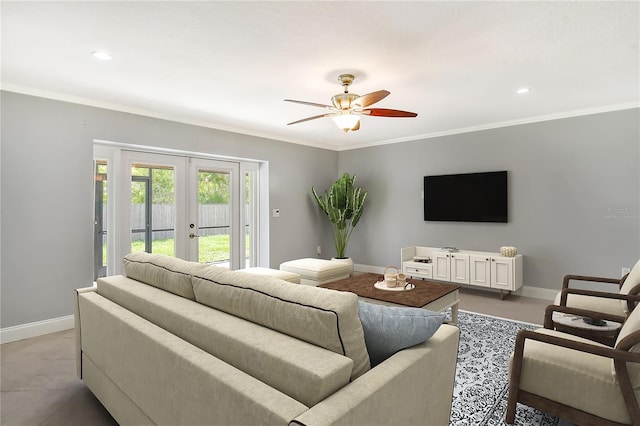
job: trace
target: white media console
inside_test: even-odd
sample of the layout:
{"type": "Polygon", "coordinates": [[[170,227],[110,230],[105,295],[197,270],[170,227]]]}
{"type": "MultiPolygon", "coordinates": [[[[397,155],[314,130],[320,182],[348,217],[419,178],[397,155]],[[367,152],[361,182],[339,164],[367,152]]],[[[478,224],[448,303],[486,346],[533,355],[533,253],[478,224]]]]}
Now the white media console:
{"type": "Polygon", "coordinates": [[[439,248],[414,246],[401,249],[401,261],[403,273],[414,278],[419,278],[494,289],[500,290],[502,299],[505,292],[508,294],[521,288],[523,284],[523,256],[505,257],[498,253],[461,250],[446,248],[439,248]]]}

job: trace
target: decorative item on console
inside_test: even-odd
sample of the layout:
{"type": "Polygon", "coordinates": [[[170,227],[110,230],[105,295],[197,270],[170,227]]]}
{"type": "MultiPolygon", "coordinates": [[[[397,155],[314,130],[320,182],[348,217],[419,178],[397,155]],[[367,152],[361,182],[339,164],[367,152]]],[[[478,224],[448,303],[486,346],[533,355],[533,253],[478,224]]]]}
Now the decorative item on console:
{"type": "Polygon", "coordinates": [[[508,257],[515,257],[518,253],[518,251],[516,247],[510,246],[503,246],[500,248],[500,252],[501,256],[508,257]]]}
{"type": "Polygon", "coordinates": [[[414,256],[413,259],[414,262],[423,263],[432,263],[432,259],[429,257],[424,257],[414,256]]]}
{"type": "Polygon", "coordinates": [[[459,250],[458,248],[454,247],[450,247],[446,246],[448,247],[442,247],[440,250],[443,252],[447,252],[451,253],[458,252],[459,250]]]}

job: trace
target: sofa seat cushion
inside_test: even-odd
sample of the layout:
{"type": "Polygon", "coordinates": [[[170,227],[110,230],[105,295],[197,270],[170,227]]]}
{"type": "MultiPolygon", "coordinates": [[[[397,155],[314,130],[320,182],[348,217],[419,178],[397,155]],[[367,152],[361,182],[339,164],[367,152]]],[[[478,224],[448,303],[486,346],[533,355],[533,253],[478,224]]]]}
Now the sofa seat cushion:
{"type": "MultiPolygon", "coordinates": [[[[630,423],[627,411],[620,388],[616,383],[611,372],[611,359],[549,344],[532,340],[526,340],[525,346],[520,389],[578,409],[604,417],[610,420],[626,424],[630,423]]],[[[537,332],[605,347],[601,344],[568,334],[548,329],[539,329],[537,332]]],[[[640,393],[636,391],[636,398],[640,397],[640,393]]]]}
{"type": "Polygon", "coordinates": [[[263,382],[309,407],[315,404],[349,383],[353,364],[349,358],[338,355],[313,345],[243,319],[177,296],[148,285],[120,276],[99,278],[96,292],[108,299],[263,382]]]}
{"type": "Polygon", "coordinates": [[[295,273],[306,279],[317,281],[324,281],[336,277],[348,277],[352,270],[352,266],[348,263],[323,259],[309,258],[305,258],[284,262],[280,264],[280,270],[295,273]]]}
{"type": "Polygon", "coordinates": [[[362,325],[358,316],[358,298],[355,294],[308,286],[295,285],[270,277],[238,273],[218,268],[207,268],[196,273],[192,278],[196,300],[201,303],[324,348],[353,360],[352,380],[370,370],[369,359],[365,344],[362,325]]]}
{"type": "Polygon", "coordinates": [[[126,276],[133,279],[181,296],[195,301],[191,280],[191,274],[208,267],[207,265],[194,262],[189,262],[173,257],[143,252],[128,253],[124,258],[124,270],[126,276]]]}

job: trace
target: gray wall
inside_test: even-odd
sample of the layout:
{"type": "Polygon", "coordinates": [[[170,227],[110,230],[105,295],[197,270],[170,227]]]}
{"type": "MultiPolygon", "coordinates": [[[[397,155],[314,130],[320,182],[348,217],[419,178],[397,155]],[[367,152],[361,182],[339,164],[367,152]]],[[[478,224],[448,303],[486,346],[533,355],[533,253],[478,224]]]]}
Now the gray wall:
{"type": "Polygon", "coordinates": [[[617,276],[622,266],[631,266],[640,256],[640,174],[639,121],[637,109],[565,119],[342,152],[319,149],[118,112],[1,91],[1,252],[0,267],[1,305],[0,328],[65,316],[72,313],[72,290],[92,283],[92,140],[97,139],[270,161],[270,208],[280,208],[281,218],[270,218],[270,261],[272,268],[289,259],[315,256],[316,245],[322,244],[324,258],[334,254],[329,228],[310,195],[312,184],[322,191],[344,171],[358,174],[357,182],[369,191],[367,210],[353,235],[347,252],[356,263],[375,266],[398,265],[400,247],[419,244],[434,246],[454,245],[464,249],[495,251],[502,245],[516,245],[525,256],[525,285],[559,288],[562,275],[569,272],[617,276]],[[422,221],[422,176],[429,174],[452,173],[505,169],[510,171],[510,223],[502,224],[432,223],[422,221]],[[619,209],[626,209],[630,214],[614,216],[619,209]]]}
{"type": "Polygon", "coordinates": [[[564,274],[573,273],[618,277],[622,267],[631,267],[640,257],[640,122],[638,109],[620,111],[556,120],[340,152],[339,170],[357,174],[357,181],[369,192],[366,210],[350,241],[349,254],[356,263],[380,266],[399,265],[400,247],[416,245],[439,247],[454,246],[465,249],[496,252],[503,245],[515,245],[524,256],[524,285],[559,289],[564,274]],[[503,224],[424,222],[421,194],[424,175],[509,170],[509,223],[503,224]]]}
{"type": "Polygon", "coordinates": [[[123,113],[2,91],[1,96],[1,250],[0,280],[1,286],[1,313],[0,324],[2,328],[73,314],[72,289],[92,284],[92,156],[94,139],[185,150],[269,161],[270,206],[281,210],[281,218],[270,218],[270,261],[272,268],[285,260],[316,256],[316,246],[321,243],[326,249],[331,242],[326,225],[318,226],[320,219],[310,191],[312,185],[327,186],[337,175],[338,153],[331,151],[123,113]]]}

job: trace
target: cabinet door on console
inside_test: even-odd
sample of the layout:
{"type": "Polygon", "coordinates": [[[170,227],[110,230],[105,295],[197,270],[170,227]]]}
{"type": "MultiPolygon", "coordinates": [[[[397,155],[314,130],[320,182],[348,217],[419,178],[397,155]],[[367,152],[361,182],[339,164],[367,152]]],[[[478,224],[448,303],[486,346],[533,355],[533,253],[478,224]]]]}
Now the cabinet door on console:
{"type": "Polygon", "coordinates": [[[450,267],[451,281],[456,283],[465,284],[470,284],[469,275],[469,255],[457,253],[450,254],[450,267]]]}
{"type": "Polygon", "coordinates": [[[433,278],[437,280],[450,281],[450,253],[435,252],[432,256],[433,270],[433,278]]]}
{"type": "Polygon", "coordinates": [[[470,284],[477,286],[486,287],[491,287],[491,262],[489,256],[475,255],[471,255],[469,260],[470,268],[470,284]]]}
{"type": "Polygon", "coordinates": [[[506,290],[514,290],[513,281],[513,260],[510,258],[491,257],[491,287],[506,290]]]}

